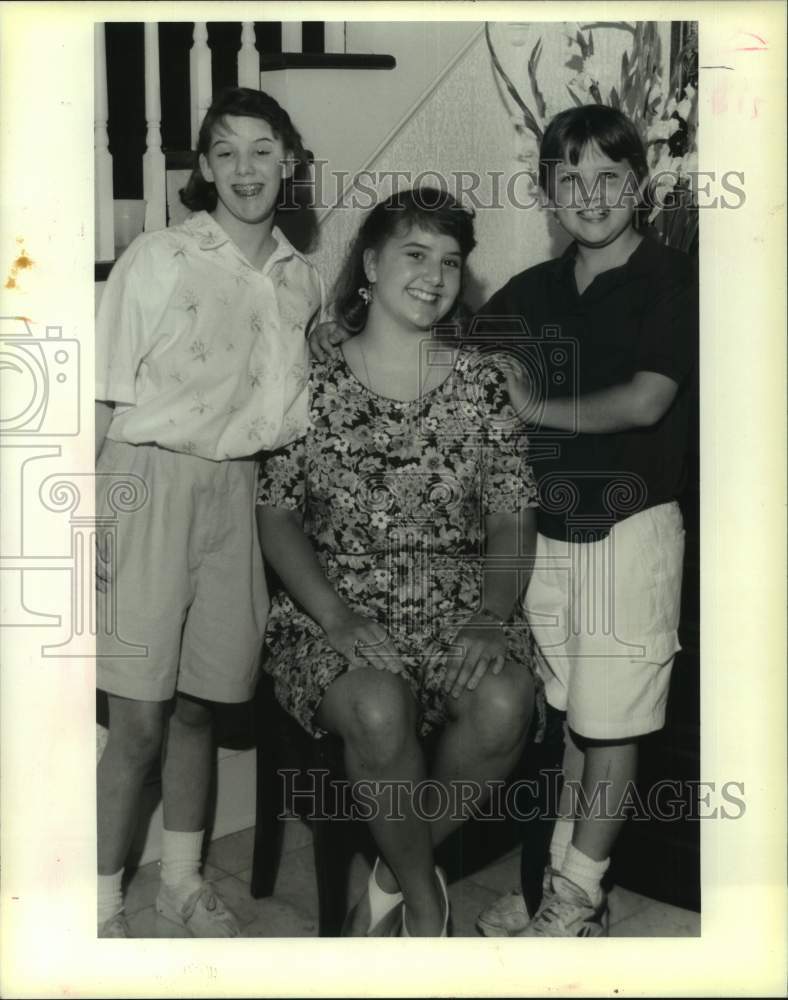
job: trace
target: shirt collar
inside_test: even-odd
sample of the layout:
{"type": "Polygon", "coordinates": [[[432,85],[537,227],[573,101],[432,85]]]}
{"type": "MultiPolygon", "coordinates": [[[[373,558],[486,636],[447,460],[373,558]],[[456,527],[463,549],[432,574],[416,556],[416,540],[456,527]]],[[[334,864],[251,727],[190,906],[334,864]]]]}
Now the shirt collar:
{"type": "Polygon", "coordinates": [[[575,288],[574,277],[574,267],[577,250],[577,244],[573,242],[566,247],[564,251],[557,259],[554,273],[554,280],[560,285],[568,285],[573,289],[575,288]]]}
{"type": "Polygon", "coordinates": [[[184,225],[195,237],[200,249],[208,250],[215,249],[230,241],[229,236],[207,211],[202,210],[194,213],[185,220],[184,225]]]}
{"type": "MultiPolygon", "coordinates": [[[[649,273],[654,266],[655,251],[658,245],[654,239],[647,234],[643,234],[641,241],[624,264],[611,270],[627,272],[633,275],[638,274],[649,273]]],[[[578,249],[577,243],[573,241],[566,248],[558,259],[557,275],[562,281],[573,276],[573,270],[578,249]]]]}
{"type": "MultiPolygon", "coordinates": [[[[202,210],[194,213],[187,218],[184,224],[195,235],[200,249],[207,250],[213,250],[231,242],[230,237],[207,211],[202,210]]],[[[271,234],[277,245],[270,258],[269,262],[282,261],[295,257],[306,262],[306,258],[291,243],[278,226],[274,225],[271,234]]]]}
{"type": "Polygon", "coordinates": [[[278,260],[284,260],[292,257],[296,257],[303,261],[307,261],[304,255],[297,250],[288,239],[276,224],[272,230],[272,235],[277,243],[277,247],[272,254],[272,258],[278,260]]]}

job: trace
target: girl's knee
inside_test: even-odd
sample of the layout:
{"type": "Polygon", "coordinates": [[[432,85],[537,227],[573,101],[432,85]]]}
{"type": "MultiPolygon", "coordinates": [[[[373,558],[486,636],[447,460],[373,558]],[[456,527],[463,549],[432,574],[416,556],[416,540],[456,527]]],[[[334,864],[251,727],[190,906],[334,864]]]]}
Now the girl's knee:
{"type": "Polygon", "coordinates": [[[414,738],[416,722],[415,703],[405,682],[394,675],[369,668],[348,675],[353,678],[360,678],[353,686],[348,699],[342,735],[346,743],[369,763],[384,765],[397,756],[408,741],[414,738]]]}
{"type": "Polygon", "coordinates": [[[534,699],[534,685],[530,675],[523,667],[507,667],[499,675],[487,674],[467,700],[467,710],[472,714],[474,726],[480,745],[486,752],[498,753],[510,751],[524,738],[532,716],[534,699]]]}

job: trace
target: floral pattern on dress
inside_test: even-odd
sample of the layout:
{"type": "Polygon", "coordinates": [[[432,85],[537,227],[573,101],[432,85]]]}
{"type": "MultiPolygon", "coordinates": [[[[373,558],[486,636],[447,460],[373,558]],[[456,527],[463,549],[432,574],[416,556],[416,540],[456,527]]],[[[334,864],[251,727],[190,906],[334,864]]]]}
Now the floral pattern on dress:
{"type": "MultiPolygon", "coordinates": [[[[527,444],[510,406],[501,369],[477,353],[461,352],[446,382],[414,401],[391,400],[372,393],[353,375],[341,355],[313,365],[310,383],[310,429],[306,436],[267,456],[260,469],[257,504],[302,511],[305,529],[325,574],[343,600],[355,610],[379,621],[388,631],[405,668],[405,676],[422,710],[421,733],[446,722],[445,672],[457,629],[479,607],[485,515],[536,506],[537,486],[526,458],[527,444]]],[[[273,596],[266,637],[272,655],[267,665],[280,703],[314,736],[324,735],[313,719],[327,687],[348,669],[347,661],[328,644],[324,632],[283,590],[273,596]]],[[[509,659],[520,663],[534,675],[542,719],[541,688],[534,669],[532,637],[520,609],[506,627],[509,659]]]]}

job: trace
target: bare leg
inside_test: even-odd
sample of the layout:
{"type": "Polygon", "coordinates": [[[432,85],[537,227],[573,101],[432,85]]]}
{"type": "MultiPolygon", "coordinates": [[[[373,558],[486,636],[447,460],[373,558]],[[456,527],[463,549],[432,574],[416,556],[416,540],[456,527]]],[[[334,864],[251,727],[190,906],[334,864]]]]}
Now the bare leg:
{"type": "Polygon", "coordinates": [[[179,694],[176,698],[165,741],[162,774],[163,820],[166,831],[195,832],[203,829],[205,825],[212,764],[213,740],[213,710],[210,704],[179,694]]]}
{"type": "MultiPolygon", "coordinates": [[[[441,812],[429,825],[432,845],[436,846],[468,819],[472,806],[480,807],[489,795],[489,782],[506,778],[520,758],[533,709],[534,695],[533,681],[529,673],[520,664],[507,664],[499,675],[486,674],[475,691],[466,691],[450,705],[451,717],[443,732],[431,776],[449,792],[450,810],[441,812]],[[463,813],[453,807],[459,803],[459,788],[478,788],[480,792],[463,813]]],[[[378,869],[378,882],[385,891],[397,891],[397,879],[389,867],[381,862],[378,869]]]]}
{"type": "MultiPolygon", "coordinates": [[[[533,709],[534,691],[532,677],[521,664],[507,664],[499,675],[486,674],[474,692],[465,691],[450,707],[450,719],[441,738],[431,776],[448,789],[458,788],[460,782],[471,783],[481,789],[481,796],[473,804],[477,807],[483,805],[489,795],[489,782],[503,780],[511,773],[522,753],[533,709]]],[[[457,811],[451,810],[449,814],[440,816],[431,825],[433,845],[439,844],[469,818],[470,812],[465,815],[452,815],[457,811]]]]}
{"type": "MultiPolygon", "coordinates": [[[[416,732],[416,706],[406,684],[393,674],[369,667],[349,672],[336,680],[325,694],[317,716],[320,725],[343,739],[347,774],[351,783],[363,780],[374,782],[405,782],[410,789],[425,778],[425,763],[416,732]]],[[[373,795],[379,808],[370,822],[371,831],[380,852],[394,874],[405,900],[408,930],[411,936],[437,936],[443,924],[443,903],[435,876],[430,831],[426,823],[414,813],[410,795],[405,791],[398,800],[400,818],[392,819],[386,815],[391,802],[390,786],[377,796],[373,795]]]]}
{"type": "Polygon", "coordinates": [[[559,803],[558,817],[562,819],[573,820],[574,814],[575,796],[572,791],[573,786],[582,782],[583,770],[585,763],[585,752],[577,745],[576,738],[564,723],[564,754],[562,768],[564,782],[559,803]]]}
{"type": "Polygon", "coordinates": [[[124,866],[134,830],[143,782],[149,770],[160,754],[166,702],[136,701],[109,694],[109,732],[108,741],[97,769],[97,812],[98,834],[97,838],[98,872],[102,875],[114,874],[124,866]]]}
{"type": "Polygon", "coordinates": [[[589,816],[578,815],[575,808],[575,821],[572,839],[574,847],[593,860],[601,861],[609,857],[625,820],[619,813],[621,802],[629,784],[634,781],[637,773],[638,751],[637,743],[633,741],[618,743],[600,743],[585,740],[582,786],[586,802],[594,804],[589,816]],[[594,800],[595,792],[601,787],[607,790],[601,799],[594,800]],[[599,814],[605,800],[610,818],[599,814]]]}

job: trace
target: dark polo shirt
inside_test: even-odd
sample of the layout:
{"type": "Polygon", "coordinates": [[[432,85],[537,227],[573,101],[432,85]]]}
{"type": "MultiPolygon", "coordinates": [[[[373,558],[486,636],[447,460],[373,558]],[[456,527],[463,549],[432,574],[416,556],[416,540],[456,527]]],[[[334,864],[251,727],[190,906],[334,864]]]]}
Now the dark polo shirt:
{"type": "Polygon", "coordinates": [[[581,295],[574,278],[575,243],[561,257],[530,268],[510,280],[476,315],[469,336],[499,350],[510,351],[527,365],[539,394],[551,398],[582,395],[629,381],[637,371],[657,372],[674,380],[680,386],[675,402],[655,426],[605,434],[566,433],[538,427],[529,433],[529,453],[540,488],[539,531],[548,537],[587,542],[604,537],[615,523],[643,509],[674,499],[684,486],[691,375],[696,362],[698,318],[697,271],[693,259],[646,236],[624,265],[598,275],[581,295]]]}

